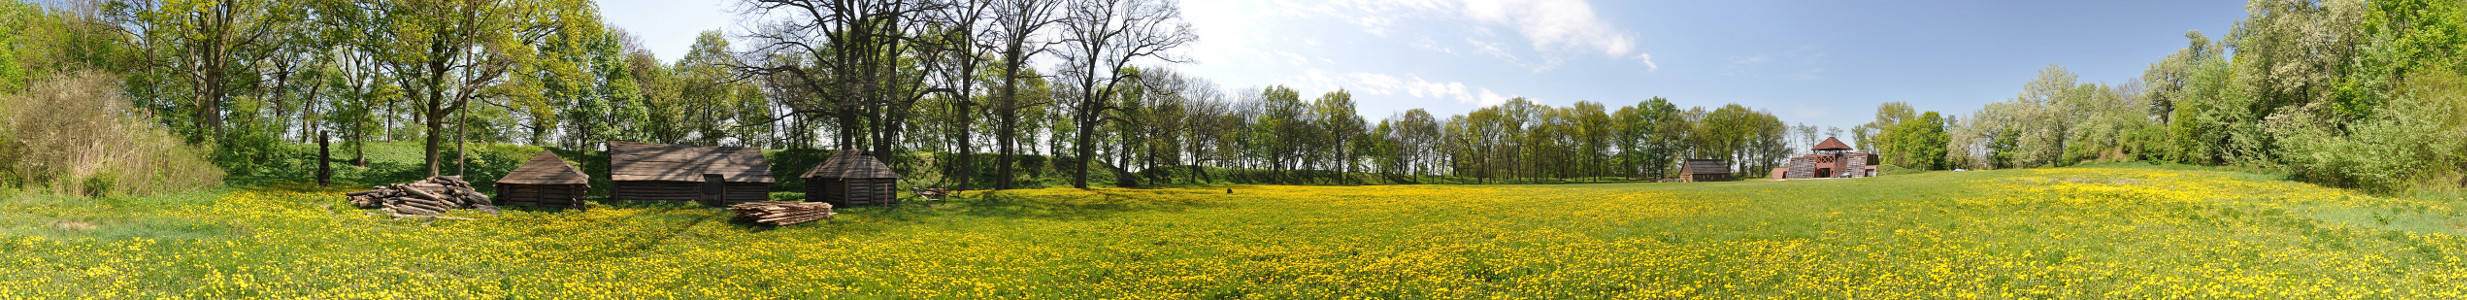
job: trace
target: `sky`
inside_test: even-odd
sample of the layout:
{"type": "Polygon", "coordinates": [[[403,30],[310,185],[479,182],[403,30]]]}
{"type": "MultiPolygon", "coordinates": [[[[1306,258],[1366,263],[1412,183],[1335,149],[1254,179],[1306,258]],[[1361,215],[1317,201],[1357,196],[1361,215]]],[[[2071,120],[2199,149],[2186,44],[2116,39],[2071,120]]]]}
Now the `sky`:
{"type": "MultiPolygon", "coordinates": [[[[1192,60],[1191,64],[1157,64],[1211,80],[1226,89],[1249,90],[1277,84],[1295,88],[1309,98],[1341,88],[1353,94],[1365,119],[1376,120],[1419,107],[1441,116],[1460,114],[1516,96],[1557,107],[1590,100],[1616,108],[1660,95],[1683,107],[1716,107],[1733,103],[1771,112],[1788,123],[1849,128],[1872,120],[1879,103],[1906,101],[1920,110],[1967,116],[1986,103],[2009,100],[2042,68],[2058,64],[2090,82],[2120,83],[2135,79],[2150,64],[2186,45],[2185,32],[2196,30],[2218,40],[2245,14],[2242,1],[2198,0],[2174,1],[1861,1],[1315,0],[1181,0],[1183,15],[1199,35],[1199,42],[1175,53],[1192,60]]],[[[730,1],[601,0],[606,21],[639,36],[661,59],[672,60],[686,51],[697,33],[712,29],[742,34],[730,1]]]]}

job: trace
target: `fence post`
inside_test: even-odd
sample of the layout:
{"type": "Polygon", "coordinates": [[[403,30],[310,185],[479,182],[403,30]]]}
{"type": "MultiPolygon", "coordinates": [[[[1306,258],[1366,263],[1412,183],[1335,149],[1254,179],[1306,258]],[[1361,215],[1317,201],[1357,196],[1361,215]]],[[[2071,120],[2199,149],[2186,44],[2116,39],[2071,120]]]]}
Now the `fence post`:
{"type": "Polygon", "coordinates": [[[318,139],[319,151],[319,167],[317,173],[317,183],[321,186],[326,186],[331,184],[330,149],[330,143],[327,132],[328,131],[320,130],[318,139]]]}

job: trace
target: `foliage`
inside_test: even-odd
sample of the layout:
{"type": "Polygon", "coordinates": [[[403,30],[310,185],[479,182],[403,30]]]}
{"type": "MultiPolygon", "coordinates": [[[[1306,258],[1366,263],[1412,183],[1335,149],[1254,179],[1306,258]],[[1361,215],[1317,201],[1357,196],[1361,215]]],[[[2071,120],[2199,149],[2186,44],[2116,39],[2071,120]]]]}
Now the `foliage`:
{"type": "Polygon", "coordinates": [[[1903,121],[1884,130],[1877,138],[1884,149],[1882,156],[1887,157],[1883,163],[1909,169],[1924,170],[1937,170],[1946,169],[1946,161],[1948,140],[1943,119],[1937,112],[1929,111],[1922,115],[1903,121]]]}
{"type": "Polygon", "coordinates": [[[221,183],[223,172],[206,162],[203,151],[182,142],[143,111],[130,107],[113,75],[88,71],[61,75],[34,82],[27,91],[0,96],[0,186],[12,186],[51,191],[55,193],[87,196],[146,195],[211,187],[221,183]]]}

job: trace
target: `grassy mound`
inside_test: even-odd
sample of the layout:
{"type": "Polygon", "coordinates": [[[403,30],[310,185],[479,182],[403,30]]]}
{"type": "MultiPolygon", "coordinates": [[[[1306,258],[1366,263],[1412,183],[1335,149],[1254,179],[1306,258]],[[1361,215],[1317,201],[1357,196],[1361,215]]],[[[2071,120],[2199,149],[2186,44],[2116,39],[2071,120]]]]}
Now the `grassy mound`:
{"type": "Polygon", "coordinates": [[[0,95],[0,193],[11,187],[59,194],[93,196],[147,195],[196,189],[219,185],[224,173],[206,161],[201,150],[184,143],[165,128],[154,123],[154,117],[130,106],[117,79],[107,73],[79,72],[38,81],[22,94],[0,95]]]}

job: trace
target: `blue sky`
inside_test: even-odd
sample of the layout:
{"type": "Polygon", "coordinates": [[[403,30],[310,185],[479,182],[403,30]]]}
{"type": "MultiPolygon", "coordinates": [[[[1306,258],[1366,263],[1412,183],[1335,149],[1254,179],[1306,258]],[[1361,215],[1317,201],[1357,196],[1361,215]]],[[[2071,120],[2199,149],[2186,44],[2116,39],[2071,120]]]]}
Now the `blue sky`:
{"type": "MultiPolygon", "coordinates": [[[[2242,1],[1753,1],[1419,0],[1183,0],[1184,15],[1201,35],[1199,43],[1181,53],[1198,61],[1171,66],[1235,90],[1284,84],[1311,96],[1341,88],[1354,92],[1362,114],[1373,121],[1414,107],[1449,116],[1518,96],[1556,106],[1587,99],[1620,107],[1659,95],[1686,107],[1737,103],[1772,112],[1790,123],[1847,127],[1873,120],[1874,107],[1886,101],[1906,101],[1923,110],[1966,115],[1986,103],[2009,99],[2043,66],[2059,63],[2089,81],[2121,82],[2139,75],[2149,64],[2185,45],[2183,34],[2192,29],[2218,39],[2244,14],[2242,1]]],[[[663,59],[675,59],[702,30],[736,28],[730,2],[603,0],[603,12],[610,23],[636,33],[663,59]]]]}

